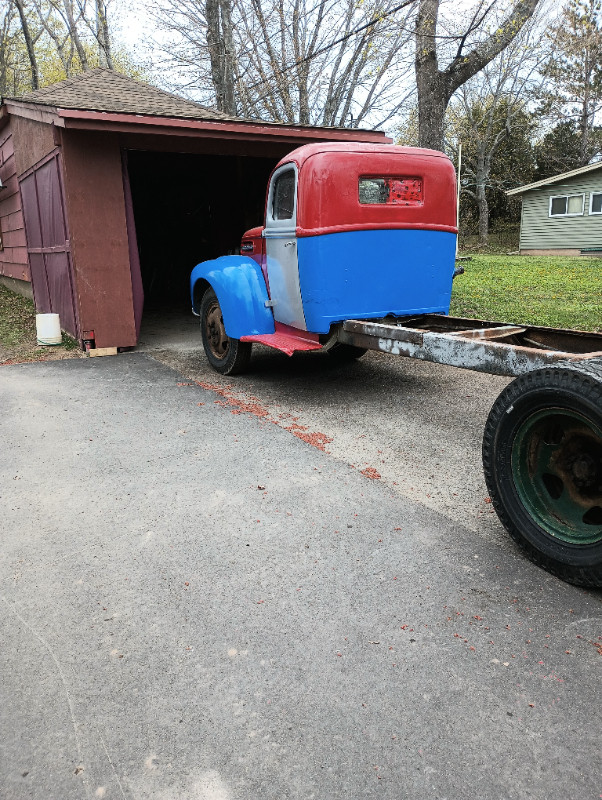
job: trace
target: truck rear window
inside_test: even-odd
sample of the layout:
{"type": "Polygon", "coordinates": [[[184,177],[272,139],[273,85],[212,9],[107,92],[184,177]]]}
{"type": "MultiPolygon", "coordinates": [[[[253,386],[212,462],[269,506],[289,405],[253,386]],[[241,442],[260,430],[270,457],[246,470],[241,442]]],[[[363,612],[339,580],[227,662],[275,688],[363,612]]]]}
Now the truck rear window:
{"type": "Polygon", "coordinates": [[[359,178],[359,200],[360,204],[409,205],[421,204],[423,200],[422,180],[420,178],[384,176],[365,176],[359,178]]]}

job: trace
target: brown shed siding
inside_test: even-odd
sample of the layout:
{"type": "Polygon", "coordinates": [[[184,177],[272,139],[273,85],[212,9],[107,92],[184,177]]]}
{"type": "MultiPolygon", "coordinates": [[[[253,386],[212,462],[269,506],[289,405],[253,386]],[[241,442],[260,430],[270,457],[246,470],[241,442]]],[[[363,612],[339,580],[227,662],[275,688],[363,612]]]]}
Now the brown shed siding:
{"type": "Polygon", "coordinates": [[[56,146],[54,126],[11,114],[10,121],[10,127],[13,133],[15,145],[16,173],[19,177],[25,172],[34,166],[54,150],[56,146]]]}
{"type": "Polygon", "coordinates": [[[0,224],[3,248],[0,252],[0,275],[19,280],[31,281],[28,263],[24,225],[16,169],[13,134],[10,126],[6,126],[0,133],[0,178],[5,188],[0,191],[0,224]]]}
{"type": "Polygon", "coordinates": [[[93,330],[97,347],[136,345],[136,330],[133,309],[132,285],[119,137],[115,134],[88,132],[84,135],[63,131],[63,155],[65,190],[78,305],[82,332],[93,330]]]}

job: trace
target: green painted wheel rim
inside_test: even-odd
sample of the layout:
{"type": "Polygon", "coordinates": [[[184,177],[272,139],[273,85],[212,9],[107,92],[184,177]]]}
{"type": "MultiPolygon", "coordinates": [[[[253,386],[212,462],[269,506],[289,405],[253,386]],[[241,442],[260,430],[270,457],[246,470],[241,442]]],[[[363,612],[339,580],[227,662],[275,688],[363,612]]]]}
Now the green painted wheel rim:
{"type": "Polygon", "coordinates": [[[602,430],[579,413],[560,408],[549,408],[532,414],[519,427],[512,446],[512,473],[515,486],[522,503],[535,522],[551,536],[572,545],[588,545],[602,541],[602,430]]]}

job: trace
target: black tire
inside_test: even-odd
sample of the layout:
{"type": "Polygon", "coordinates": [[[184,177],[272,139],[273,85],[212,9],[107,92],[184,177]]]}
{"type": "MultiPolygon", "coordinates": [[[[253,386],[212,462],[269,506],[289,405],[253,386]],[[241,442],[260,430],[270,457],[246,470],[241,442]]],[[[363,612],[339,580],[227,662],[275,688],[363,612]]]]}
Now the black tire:
{"type": "Polygon", "coordinates": [[[216,294],[212,288],[208,288],[202,298],[200,308],[200,323],[203,346],[210,365],[219,373],[225,375],[241,374],[248,367],[253,344],[228,337],[226,333],[221,310],[216,294]]]}
{"type": "Polygon", "coordinates": [[[602,361],[597,359],[577,366],[569,364],[535,371],[519,377],[504,390],[493,405],[486,424],[483,441],[483,463],[486,482],[493,505],[504,527],[532,561],[567,582],[582,586],[602,587],[602,361]]]}
{"type": "Polygon", "coordinates": [[[338,342],[327,350],[328,355],[335,363],[340,364],[350,363],[362,357],[367,351],[367,349],[358,347],[338,342]]]}

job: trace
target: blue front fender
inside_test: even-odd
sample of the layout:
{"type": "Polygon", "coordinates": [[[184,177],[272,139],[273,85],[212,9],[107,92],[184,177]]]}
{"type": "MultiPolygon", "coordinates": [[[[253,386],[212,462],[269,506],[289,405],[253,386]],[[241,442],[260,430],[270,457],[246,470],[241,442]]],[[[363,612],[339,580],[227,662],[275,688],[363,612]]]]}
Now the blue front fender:
{"type": "Polygon", "coordinates": [[[243,256],[224,256],[217,259],[200,263],[192,271],[190,281],[191,296],[194,312],[199,313],[200,298],[195,291],[195,285],[200,280],[210,284],[217,296],[221,309],[226,333],[230,338],[239,339],[244,335],[270,334],[275,332],[274,320],[271,308],[266,305],[269,299],[265,282],[261,268],[253,259],[243,256]]]}

